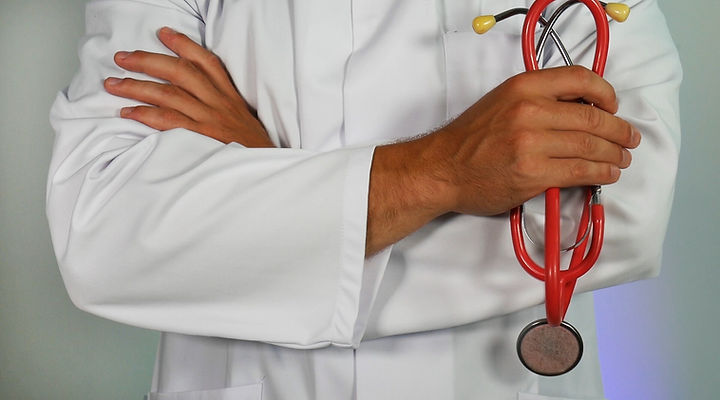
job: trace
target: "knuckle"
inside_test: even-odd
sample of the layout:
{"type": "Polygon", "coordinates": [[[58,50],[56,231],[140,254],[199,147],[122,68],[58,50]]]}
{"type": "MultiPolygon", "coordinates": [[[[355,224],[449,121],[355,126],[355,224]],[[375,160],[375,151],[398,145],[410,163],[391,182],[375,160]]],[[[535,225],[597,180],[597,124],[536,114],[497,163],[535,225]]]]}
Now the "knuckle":
{"type": "Polygon", "coordinates": [[[515,92],[522,92],[528,87],[533,74],[531,73],[521,73],[507,79],[504,84],[510,91],[515,92]]]}
{"type": "Polygon", "coordinates": [[[223,63],[219,57],[213,53],[208,51],[205,57],[205,62],[208,66],[209,67],[215,69],[224,68],[224,64],[223,63]]]}
{"type": "Polygon", "coordinates": [[[190,71],[194,69],[194,64],[187,59],[185,58],[177,58],[176,65],[177,70],[180,71],[185,72],[190,71]]]}
{"type": "Polygon", "coordinates": [[[539,140],[538,136],[534,131],[530,130],[520,130],[515,134],[514,147],[516,152],[520,154],[525,154],[529,153],[539,145],[539,140]]]}
{"type": "Polygon", "coordinates": [[[539,145],[540,139],[534,130],[518,128],[508,136],[507,143],[511,157],[517,158],[532,154],[534,149],[539,145]]]}
{"type": "Polygon", "coordinates": [[[538,162],[534,158],[527,155],[521,155],[516,157],[515,157],[511,170],[513,173],[514,179],[511,181],[516,182],[516,185],[521,186],[517,182],[535,181],[538,176],[538,162]]]}
{"type": "Polygon", "coordinates": [[[581,117],[585,124],[587,128],[594,132],[598,130],[602,127],[603,123],[603,117],[601,113],[595,108],[591,106],[582,106],[582,113],[581,117]]]}
{"type": "Polygon", "coordinates": [[[181,96],[181,91],[177,86],[169,84],[162,84],[159,88],[159,95],[163,97],[164,98],[175,98],[181,96]]]}
{"type": "Polygon", "coordinates": [[[592,136],[588,135],[583,135],[579,138],[578,145],[578,149],[579,153],[585,155],[590,154],[594,152],[596,147],[592,136]]]}
{"type": "Polygon", "coordinates": [[[177,82],[184,82],[195,70],[195,66],[192,62],[187,59],[183,58],[177,58],[172,69],[171,75],[173,80],[177,82]]]}
{"type": "Polygon", "coordinates": [[[541,108],[539,104],[535,101],[527,98],[519,101],[516,106],[519,112],[523,115],[530,117],[535,117],[539,112],[541,108]]]}
{"type": "Polygon", "coordinates": [[[169,109],[162,108],[158,109],[160,119],[164,122],[170,125],[176,125],[179,123],[180,119],[178,114],[170,109],[169,109]]]}
{"type": "Polygon", "coordinates": [[[515,123],[526,120],[531,119],[535,119],[538,115],[541,109],[541,107],[533,100],[524,98],[518,100],[509,108],[508,113],[508,117],[511,122],[515,123]]]}
{"type": "Polygon", "coordinates": [[[150,110],[146,107],[139,106],[141,107],[134,107],[131,112],[133,117],[139,119],[147,119],[150,110]]]}
{"type": "Polygon", "coordinates": [[[590,83],[593,78],[593,72],[589,70],[583,66],[579,65],[575,65],[568,67],[568,71],[572,79],[574,80],[583,86],[590,83]]]}
{"type": "Polygon", "coordinates": [[[589,174],[589,165],[585,162],[579,161],[574,163],[573,163],[569,170],[569,173],[572,179],[576,181],[581,181],[587,178],[589,174]]]}

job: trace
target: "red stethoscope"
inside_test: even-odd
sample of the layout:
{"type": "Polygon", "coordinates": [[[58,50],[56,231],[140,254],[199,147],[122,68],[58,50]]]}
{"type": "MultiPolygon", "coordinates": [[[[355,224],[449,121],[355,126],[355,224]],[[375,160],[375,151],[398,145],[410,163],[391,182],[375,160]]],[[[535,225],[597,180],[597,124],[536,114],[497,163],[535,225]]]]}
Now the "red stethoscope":
{"type": "MultiPolygon", "coordinates": [[[[578,278],[588,272],[597,261],[602,247],[604,232],[604,211],[600,199],[600,186],[585,187],[585,202],[579,222],[575,244],[567,248],[561,248],[560,215],[560,188],[549,188],[545,193],[544,268],[537,264],[528,253],[525,246],[523,220],[523,206],[516,207],[510,212],[511,233],[515,254],[522,267],[533,277],[545,282],[546,319],[537,320],[526,327],[518,338],[517,349],[521,362],[530,370],[541,375],[552,376],[563,374],[574,368],[581,359],[583,347],[582,340],[577,330],[564,320],[578,278]],[[573,251],[570,262],[566,270],[560,267],[561,253],[565,251],[573,251]]],[[[597,35],[593,69],[599,76],[603,76],[609,48],[609,27],[607,15],[620,22],[624,21],[629,13],[629,7],[623,4],[608,4],[595,0],[570,0],[559,6],[548,20],[541,15],[554,0],[536,0],[529,9],[515,8],[497,15],[477,17],[472,24],[477,33],[485,33],[497,22],[514,15],[526,14],[522,35],[522,48],[525,67],[528,72],[539,69],[538,60],[548,37],[553,40],[566,64],[573,65],[569,55],[553,28],[561,14],[572,5],[583,3],[591,12],[595,21],[597,35]],[[537,45],[535,31],[539,22],[544,28],[537,45]]]]}

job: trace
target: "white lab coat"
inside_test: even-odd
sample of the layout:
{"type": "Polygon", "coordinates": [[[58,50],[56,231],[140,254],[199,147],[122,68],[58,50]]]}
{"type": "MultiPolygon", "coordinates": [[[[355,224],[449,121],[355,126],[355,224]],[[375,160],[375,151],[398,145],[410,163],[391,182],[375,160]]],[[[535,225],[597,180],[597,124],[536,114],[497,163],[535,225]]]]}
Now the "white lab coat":
{"type": "MultiPolygon", "coordinates": [[[[514,341],[523,325],[542,315],[543,285],[522,272],[513,255],[506,215],[488,218],[458,215],[444,216],[369,260],[364,259],[368,180],[374,145],[430,131],[462,111],[501,81],[523,70],[519,45],[521,17],[505,21],[483,37],[470,32],[473,16],[527,5],[531,1],[291,0],[99,0],[87,5],[87,33],[80,46],[81,68],[68,89],[57,97],[50,116],[57,135],[48,183],[47,209],[53,242],[65,284],[74,303],[83,310],[124,323],[163,331],[150,399],[318,400],[602,398],[590,295],[576,295],[568,317],[585,335],[586,355],[577,369],[563,378],[541,379],[525,371],[516,359],[514,341]],[[135,102],[107,95],[101,83],[108,76],[148,78],[119,69],[111,60],[115,51],[139,49],[167,53],[154,34],[165,24],[203,43],[223,59],[239,90],[256,111],[279,149],[249,149],[237,144],[226,145],[183,129],[159,133],[141,124],[117,117],[120,108],[135,102]]],[[[580,292],[657,274],[671,201],[679,146],[677,93],[681,75],[677,54],[655,1],[634,0],[631,19],[623,25],[612,23],[612,43],[606,77],[618,89],[621,115],[644,132],[644,140],[619,183],[603,188],[608,230],[600,265],[577,284],[580,292]]],[[[579,6],[558,29],[576,60],[588,66],[594,44],[593,22],[579,6]]]]}

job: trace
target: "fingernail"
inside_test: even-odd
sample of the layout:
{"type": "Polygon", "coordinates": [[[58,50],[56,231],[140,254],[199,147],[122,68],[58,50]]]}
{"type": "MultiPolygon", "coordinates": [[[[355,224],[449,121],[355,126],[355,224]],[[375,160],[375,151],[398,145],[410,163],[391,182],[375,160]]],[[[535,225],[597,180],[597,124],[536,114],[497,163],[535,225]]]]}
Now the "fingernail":
{"type": "Polygon", "coordinates": [[[631,139],[634,146],[636,146],[640,144],[642,136],[640,132],[635,128],[633,126],[632,131],[632,135],[631,139]]]}
{"type": "Polygon", "coordinates": [[[166,26],[167,27],[162,27],[159,31],[160,33],[169,34],[176,34],[177,32],[171,28],[166,26]]]}
{"type": "Polygon", "coordinates": [[[117,78],[111,77],[106,79],[106,83],[111,86],[114,86],[120,83],[122,80],[117,78]]]}
{"type": "Polygon", "coordinates": [[[625,168],[626,167],[630,165],[632,160],[632,156],[630,152],[627,150],[623,150],[623,157],[622,164],[625,168]]]}
{"type": "Polygon", "coordinates": [[[120,116],[122,117],[126,117],[130,115],[134,109],[134,107],[125,107],[120,110],[120,116]]]}
{"type": "Polygon", "coordinates": [[[612,165],[611,168],[611,173],[612,179],[616,180],[619,179],[621,172],[620,168],[614,165],[612,165]]]}
{"type": "Polygon", "coordinates": [[[130,54],[130,52],[122,51],[116,53],[116,57],[121,60],[123,60],[127,58],[130,54]]]}

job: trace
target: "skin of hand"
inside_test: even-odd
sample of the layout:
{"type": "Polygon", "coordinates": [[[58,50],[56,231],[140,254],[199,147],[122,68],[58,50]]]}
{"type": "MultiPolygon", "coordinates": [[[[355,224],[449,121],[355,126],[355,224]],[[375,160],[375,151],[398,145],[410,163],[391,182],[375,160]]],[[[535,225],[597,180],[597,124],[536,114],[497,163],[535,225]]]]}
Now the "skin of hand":
{"type": "Polygon", "coordinates": [[[105,89],[111,94],[141,101],[151,105],[122,108],[121,118],[133,119],[155,129],[163,131],[175,128],[185,128],[226,143],[237,142],[249,147],[274,147],[265,129],[235,87],[220,59],[187,37],[166,27],[158,31],[159,40],[179,57],[141,51],[115,53],[115,59],[117,65],[127,70],[146,74],[163,80],[168,83],[160,83],[129,78],[121,79],[111,77],[104,81],[105,89]]]}
{"type": "Polygon", "coordinates": [[[584,67],[574,66],[541,70],[517,75],[494,89],[446,126],[420,139],[377,148],[371,176],[371,194],[375,192],[373,185],[384,189],[382,198],[370,197],[368,224],[372,236],[368,235],[367,252],[377,251],[421,227],[432,219],[449,212],[488,216],[503,213],[550,188],[610,184],[619,180],[620,170],[629,166],[632,158],[628,150],[639,146],[641,134],[627,122],[615,116],[618,106],[614,90],[609,83],[584,67]],[[578,103],[578,98],[589,104],[578,103]]]}
{"type": "MultiPolygon", "coordinates": [[[[631,160],[629,149],[639,146],[640,134],[628,122],[614,116],[618,107],[614,90],[610,84],[584,67],[575,66],[548,69],[520,74],[504,82],[443,128],[416,139],[377,147],[371,171],[367,226],[366,255],[371,255],[405,237],[438,216],[451,212],[479,215],[496,215],[507,211],[551,187],[566,187],[613,183],[619,179],[621,169],[629,167],[631,160]],[[578,98],[589,104],[577,103],[578,98]]],[[[162,79],[168,83],[158,83],[140,80],[108,78],[104,86],[109,93],[151,104],[121,109],[121,117],[135,120],[160,131],[182,127],[226,143],[237,142],[248,147],[274,147],[262,125],[234,86],[220,59],[182,34],[163,27],[158,33],[159,40],[179,57],[138,51],[116,53],[115,62],[122,68],[162,79]]]]}

